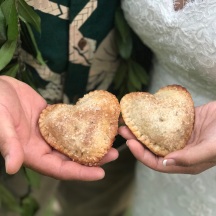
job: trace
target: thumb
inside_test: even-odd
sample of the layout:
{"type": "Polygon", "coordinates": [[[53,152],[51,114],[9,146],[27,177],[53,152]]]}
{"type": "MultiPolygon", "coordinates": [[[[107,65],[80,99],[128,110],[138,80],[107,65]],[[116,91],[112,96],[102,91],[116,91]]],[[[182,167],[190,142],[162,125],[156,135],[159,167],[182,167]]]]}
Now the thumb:
{"type": "Polygon", "coordinates": [[[22,165],[24,160],[24,155],[23,150],[24,149],[20,148],[20,143],[16,141],[18,140],[12,139],[8,139],[8,143],[7,141],[4,145],[8,147],[5,147],[1,148],[1,152],[3,157],[4,157],[5,161],[5,165],[6,173],[10,174],[14,174],[17,172],[18,172],[22,165]]]}
{"type": "Polygon", "coordinates": [[[23,149],[21,145],[17,136],[16,131],[12,123],[12,121],[9,121],[9,118],[3,115],[3,117],[1,117],[1,121],[5,123],[0,125],[0,151],[2,155],[5,160],[5,168],[7,173],[10,174],[14,174],[19,171],[19,170],[23,163],[24,159],[24,154],[23,149]]]}
{"type": "Polygon", "coordinates": [[[183,149],[169,154],[164,158],[163,164],[167,166],[172,165],[183,166],[188,167],[203,163],[214,162],[216,162],[215,159],[216,152],[215,143],[211,143],[211,142],[208,143],[204,141],[203,142],[197,145],[190,144],[190,145],[183,149]]]}

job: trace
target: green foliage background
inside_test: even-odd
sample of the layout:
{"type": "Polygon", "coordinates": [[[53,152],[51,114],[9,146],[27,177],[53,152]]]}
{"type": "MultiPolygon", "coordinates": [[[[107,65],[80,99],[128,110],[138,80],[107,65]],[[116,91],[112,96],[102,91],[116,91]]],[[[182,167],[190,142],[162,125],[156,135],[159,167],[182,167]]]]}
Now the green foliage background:
{"type": "Polygon", "coordinates": [[[0,54],[0,74],[8,75],[19,79],[30,84],[34,87],[32,80],[31,73],[28,73],[27,69],[23,63],[22,58],[20,54],[22,46],[27,44],[31,53],[36,57],[39,63],[44,64],[41,54],[38,48],[34,38],[33,30],[40,32],[40,18],[30,6],[23,0],[0,0],[0,54]]]}
{"type": "MultiPolygon", "coordinates": [[[[149,81],[149,77],[144,66],[138,63],[135,56],[132,54],[137,51],[135,50],[134,49],[134,41],[132,35],[132,31],[125,19],[121,7],[116,10],[115,18],[116,40],[116,41],[118,52],[120,59],[120,64],[116,72],[116,74],[114,78],[114,83],[115,87],[119,92],[119,96],[118,94],[119,99],[124,95],[130,92],[141,91],[145,87],[143,86],[147,86],[149,81]]],[[[144,55],[144,53],[140,53],[140,55],[144,55]]]]}

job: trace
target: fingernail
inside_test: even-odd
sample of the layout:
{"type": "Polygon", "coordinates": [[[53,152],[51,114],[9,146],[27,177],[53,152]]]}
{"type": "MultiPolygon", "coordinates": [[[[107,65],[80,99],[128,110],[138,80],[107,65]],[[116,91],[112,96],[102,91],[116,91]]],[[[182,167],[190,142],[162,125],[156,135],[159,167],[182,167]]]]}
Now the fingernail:
{"type": "Polygon", "coordinates": [[[176,165],[176,161],[173,159],[166,159],[164,160],[163,161],[163,166],[169,166],[176,165]]]}

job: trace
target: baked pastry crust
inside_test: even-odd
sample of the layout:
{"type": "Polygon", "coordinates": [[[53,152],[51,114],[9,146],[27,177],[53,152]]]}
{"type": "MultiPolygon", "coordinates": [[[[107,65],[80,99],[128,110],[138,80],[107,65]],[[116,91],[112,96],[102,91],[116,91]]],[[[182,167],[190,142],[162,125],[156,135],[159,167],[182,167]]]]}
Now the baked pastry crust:
{"type": "Polygon", "coordinates": [[[39,128],[42,135],[48,144],[49,144],[55,149],[71,158],[72,160],[84,165],[93,166],[97,166],[102,159],[111,147],[117,134],[118,126],[118,120],[120,113],[120,106],[116,97],[112,94],[106,91],[101,90],[97,90],[87,94],[74,105],[60,104],[50,105],[45,109],[42,112],[39,119],[39,128]]]}
{"type": "Polygon", "coordinates": [[[194,124],[194,104],[191,96],[187,89],[179,85],[170,85],[160,89],[160,90],[153,95],[147,92],[135,92],[127,94],[121,99],[120,103],[122,115],[125,123],[136,137],[142,143],[155,154],[159,156],[164,156],[174,151],[184,148],[190,138],[194,124]]]}

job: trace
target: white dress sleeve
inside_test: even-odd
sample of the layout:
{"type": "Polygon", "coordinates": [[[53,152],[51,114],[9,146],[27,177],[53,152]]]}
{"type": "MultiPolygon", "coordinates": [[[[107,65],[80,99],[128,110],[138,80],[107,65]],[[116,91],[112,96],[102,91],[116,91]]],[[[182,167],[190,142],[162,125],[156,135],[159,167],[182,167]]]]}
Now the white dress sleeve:
{"type": "MultiPolygon", "coordinates": [[[[149,91],[153,92],[157,91],[160,87],[170,84],[179,84],[185,86],[191,93],[196,105],[200,105],[216,99],[216,0],[197,0],[191,1],[181,10],[175,11],[173,5],[173,0],[122,0],[122,6],[126,19],[132,28],[146,45],[151,48],[155,55],[154,65],[152,73],[152,79],[149,91]]],[[[216,216],[216,167],[210,169],[198,175],[172,174],[167,174],[159,173],[148,168],[139,162],[137,166],[134,200],[132,210],[134,216],[216,216]]]]}

